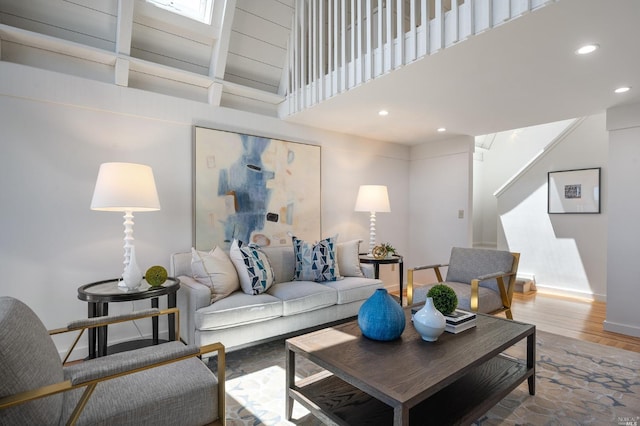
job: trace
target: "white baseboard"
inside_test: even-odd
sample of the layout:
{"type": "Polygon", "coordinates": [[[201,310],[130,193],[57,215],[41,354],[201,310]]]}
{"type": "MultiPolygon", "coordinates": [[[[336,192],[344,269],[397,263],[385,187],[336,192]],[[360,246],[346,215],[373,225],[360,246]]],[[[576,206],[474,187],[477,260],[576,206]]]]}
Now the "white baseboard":
{"type": "Polygon", "coordinates": [[[603,323],[603,327],[605,331],[613,332],[617,333],[631,336],[636,337],[640,337],[640,327],[633,326],[625,324],[616,323],[606,320],[603,323]]]}
{"type": "Polygon", "coordinates": [[[542,285],[538,283],[536,285],[537,292],[541,293],[579,298],[593,301],[606,302],[606,295],[579,291],[542,285]]]}

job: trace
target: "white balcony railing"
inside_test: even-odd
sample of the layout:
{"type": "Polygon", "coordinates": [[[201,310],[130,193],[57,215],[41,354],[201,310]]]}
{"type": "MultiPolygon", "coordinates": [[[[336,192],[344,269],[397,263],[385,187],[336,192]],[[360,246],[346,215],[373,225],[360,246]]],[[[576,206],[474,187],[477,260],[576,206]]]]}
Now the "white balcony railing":
{"type": "Polygon", "coordinates": [[[289,43],[286,101],[281,106],[280,115],[284,116],[296,113],[329,98],[479,33],[495,27],[545,5],[560,0],[296,0],[294,18],[289,43]]]}

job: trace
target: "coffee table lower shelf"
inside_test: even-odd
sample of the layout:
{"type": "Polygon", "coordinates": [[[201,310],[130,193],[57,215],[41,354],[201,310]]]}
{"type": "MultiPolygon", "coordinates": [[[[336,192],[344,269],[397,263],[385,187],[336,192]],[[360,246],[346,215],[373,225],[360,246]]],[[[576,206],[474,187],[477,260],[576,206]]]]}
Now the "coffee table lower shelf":
{"type": "MultiPolygon", "coordinates": [[[[527,368],[526,363],[502,355],[498,355],[475,368],[467,374],[414,407],[410,411],[410,424],[425,424],[425,418],[432,424],[469,424],[476,420],[522,383],[535,374],[534,368],[527,368]]],[[[295,387],[288,389],[289,396],[301,404],[322,421],[327,424],[344,425],[393,425],[393,408],[387,405],[328,372],[323,372],[297,382],[295,387]]]]}

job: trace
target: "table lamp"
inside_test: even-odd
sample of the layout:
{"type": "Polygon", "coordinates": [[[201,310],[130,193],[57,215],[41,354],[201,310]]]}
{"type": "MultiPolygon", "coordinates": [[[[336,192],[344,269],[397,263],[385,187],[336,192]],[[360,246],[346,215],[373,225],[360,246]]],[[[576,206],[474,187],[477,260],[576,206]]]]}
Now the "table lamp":
{"type": "Polygon", "coordinates": [[[383,185],[361,185],[359,189],[355,207],[355,211],[365,212],[366,211],[370,212],[370,235],[368,256],[372,256],[372,251],[376,244],[376,232],[375,228],[376,216],[376,212],[390,212],[390,205],[388,195],[387,187],[383,185]]]}
{"type": "Polygon", "coordinates": [[[99,170],[91,205],[91,210],[104,211],[113,211],[124,212],[124,267],[123,278],[118,286],[134,289],[140,285],[142,278],[142,274],[136,263],[133,233],[133,212],[157,211],[161,209],[152,170],[148,165],[115,162],[101,164],[99,170]]]}

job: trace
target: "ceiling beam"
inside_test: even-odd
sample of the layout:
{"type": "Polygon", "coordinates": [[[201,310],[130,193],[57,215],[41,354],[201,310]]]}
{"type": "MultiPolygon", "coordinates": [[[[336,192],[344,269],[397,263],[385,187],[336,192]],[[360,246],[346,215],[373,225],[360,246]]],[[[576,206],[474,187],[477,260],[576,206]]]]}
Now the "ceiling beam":
{"type": "Polygon", "coordinates": [[[212,23],[219,29],[219,34],[213,44],[209,67],[209,77],[217,81],[209,87],[208,102],[213,105],[220,106],[222,98],[223,87],[221,83],[224,79],[229,48],[230,37],[236,6],[236,0],[227,0],[223,2],[216,1],[214,4],[213,19],[212,23]]]}
{"type": "MultiPolygon", "coordinates": [[[[134,2],[126,0],[118,0],[117,24],[116,35],[116,54],[130,56],[131,48],[134,10],[134,2]]],[[[115,84],[124,87],[128,86],[129,80],[129,73],[130,63],[128,60],[118,57],[116,61],[114,72],[114,80],[115,84]]]]}

